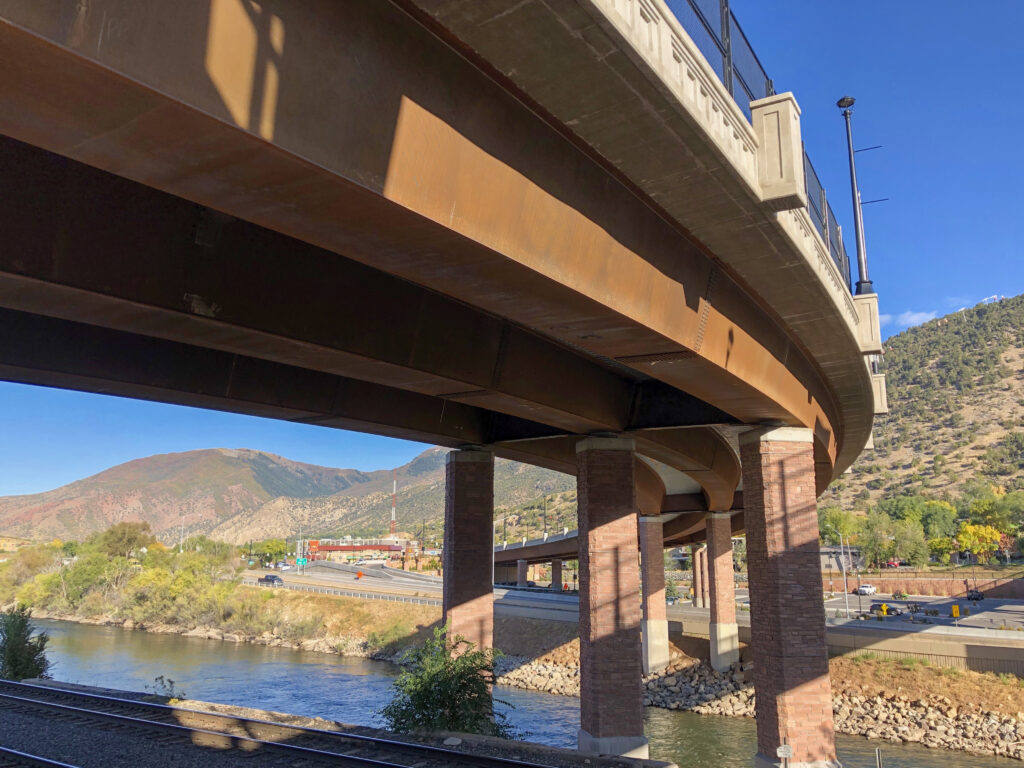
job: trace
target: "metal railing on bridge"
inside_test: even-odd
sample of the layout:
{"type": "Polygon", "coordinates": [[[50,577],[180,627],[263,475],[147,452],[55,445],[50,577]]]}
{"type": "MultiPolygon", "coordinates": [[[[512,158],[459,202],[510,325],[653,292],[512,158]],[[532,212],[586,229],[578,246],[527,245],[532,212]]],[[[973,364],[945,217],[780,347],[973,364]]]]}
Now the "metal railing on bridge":
{"type": "MultiPolygon", "coordinates": [[[[773,81],[767,74],[736,18],[729,7],[729,0],[666,0],[667,5],[702,53],[747,119],[751,119],[750,102],[776,94],[773,81]]],[[[849,291],[851,284],[850,263],[842,241],[841,232],[824,190],[809,158],[804,152],[805,181],[808,203],[807,210],[833,261],[838,268],[849,291]]]]}
{"type": "Polygon", "coordinates": [[[268,585],[259,584],[256,580],[243,579],[242,585],[267,589],[281,589],[362,599],[436,606],[442,606],[442,599],[396,594],[365,591],[314,585],[282,583],[275,587],[268,585]]]}

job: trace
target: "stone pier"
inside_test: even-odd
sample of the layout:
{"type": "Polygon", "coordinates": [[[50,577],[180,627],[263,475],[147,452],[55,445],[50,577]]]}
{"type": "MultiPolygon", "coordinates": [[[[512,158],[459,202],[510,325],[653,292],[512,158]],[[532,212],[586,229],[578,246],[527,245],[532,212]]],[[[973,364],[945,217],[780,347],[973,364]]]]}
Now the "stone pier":
{"type": "Polygon", "coordinates": [[[582,752],[648,757],[648,742],[643,732],[641,644],[637,520],[632,439],[587,438],[577,442],[577,481],[579,514],[580,612],[579,624],[581,677],[580,692],[581,728],[579,734],[579,748],[582,752]]]}
{"type": "Polygon", "coordinates": [[[525,587],[528,585],[529,575],[529,565],[527,560],[517,560],[517,586],[521,587],[525,587]]]}
{"type": "Polygon", "coordinates": [[[691,588],[693,593],[692,600],[694,607],[703,608],[703,570],[701,566],[701,560],[703,547],[695,544],[691,546],[691,569],[692,573],[691,588]]]}
{"type": "Polygon", "coordinates": [[[664,670],[670,662],[667,615],[666,610],[664,555],[662,524],[660,516],[640,515],[638,528],[641,562],[642,600],[642,662],[644,675],[664,670]]]}
{"type": "Polygon", "coordinates": [[[713,668],[722,671],[739,660],[739,640],[735,604],[735,588],[731,531],[731,515],[727,513],[713,513],[707,515],[707,547],[710,605],[710,623],[709,627],[710,649],[710,661],[713,668]]]}
{"type": "Polygon", "coordinates": [[[825,636],[825,623],[817,524],[814,453],[810,429],[772,428],[745,432],[740,438],[751,607],[751,646],[754,662],[758,751],[754,761],[757,768],[783,766],[783,760],[776,756],[779,747],[786,744],[793,750],[785,768],[835,768],[838,764],[835,751],[831,691],[825,636]]]}
{"type": "Polygon", "coordinates": [[[448,453],[446,470],[444,547],[443,621],[450,625],[450,634],[463,636],[479,648],[493,647],[493,558],[492,535],[493,507],[493,453],[485,450],[461,450],[448,453]]]}

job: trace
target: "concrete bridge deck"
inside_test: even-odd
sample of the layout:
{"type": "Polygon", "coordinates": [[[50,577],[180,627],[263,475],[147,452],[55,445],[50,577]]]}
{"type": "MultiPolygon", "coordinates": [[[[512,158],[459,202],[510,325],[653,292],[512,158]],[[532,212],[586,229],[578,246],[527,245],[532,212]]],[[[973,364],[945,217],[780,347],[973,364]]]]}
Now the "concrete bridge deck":
{"type": "MultiPolygon", "coordinates": [[[[620,694],[630,670],[609,660],[640,656],[637,553],[645,560],[645,638],[659,626],[655,565],[665,542],[707,542],[711,593],[734,529],[749,533],[752,557],[775,575],[751,586],[767,608],[810,553],[813,498],[853,461],[866,443],[875,411],[884,408],[884,388],[865,360],[880,350],[875,296],[852,296],[837,228],[822,227],[800,141],[800,112],[795,97],[746,78],[742,93],[693,40],[717,28],[693,5],[700,29],[660,0],[526,0],[373,0],[126,2],[118,0],[0,0],[0,232],[0,379],[170,402],[418,440],[451,447],[446,505],[447,615],[486,642],[489,637],[493,456],[505,456],[577,475],[585,633],[583,746],[608,752],[642,748],[640,706],[620,694]]],[[[810,681],[815,708],[827,698],[819,663],[794,663],[758,685],[784,696],[810,681]]],[[[759,750],[788,737],[804,759],[831,760],[828,744],[769,714],[759,750]]],[[[791,659],[783,637],[818,637],[812,627],[766,630],[763,652],[791,659]]],[[[816,660],[820,637],[796,656],[816,660]]],[[[718,30],[736,25],[724,3],[718,30]]]]}

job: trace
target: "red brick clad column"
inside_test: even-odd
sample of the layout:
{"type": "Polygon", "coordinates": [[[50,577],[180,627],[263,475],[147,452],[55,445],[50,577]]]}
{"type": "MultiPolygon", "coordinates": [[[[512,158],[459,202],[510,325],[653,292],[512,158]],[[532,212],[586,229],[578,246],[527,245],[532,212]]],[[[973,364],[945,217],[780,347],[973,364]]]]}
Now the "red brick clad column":
{"type": "Polygon", "coordinates": [[[710,619],[709,629],[711,666],[720,671],[728,669],[731,664],[739,661],[739,642],[735,606],[735,590],[731,533],[731,515],[727,513],[713,513],[708,514],[706,520],[708,544],[707,554],[709,567],[710,619]]]}
{"type": "Polygon", "coordinates": [[[493,646],[493,453],[483,450],[462,450],[448,453],[446,470],[444,548],[443,553],[443,621],[450,622],[452,635],[461,635],[480,648],[493,646]]]}
{"type": "Polygon", "coordinates": [[[702,569],[700,565],[702,548],[697,545],[691,545],[691,554],[692,584],[693,595],[692,600],[694,607],[704,607],[703,602],[703,596],[702,569]]]}
{"type": "Polygon", "coordinates": [[[517,560],[517,586],[522,587],[526,587],[527,585],[529,576],[528,571],[529,565],[527,560],[517,560]]]}
{"type": "Polygon", "coordinates": [[[789,428],[755,429],[740,436],[751,609],[751,640],[754,662],[758,750],[754,766],[781,766],[784,762],[776,756],[778,747],[786,743],[792,750],[789,768],[836,768],[830,679],[825,638],[825,620],[819,551],[812,435],[809,430],[789,428]]]}
{"type": "Polygon", "coordinates": [[[563,587],[562,570],[563,561],[559,558],[557,558],[551,562],[551,585],[550,587],[552,591],[561,592],[563,587]]]}
{"type": "Polygon", "coordinates": [[[642,662],[644,675],[664,670],[670,662],[665,594],[665,581],[663,527],[660,516],[640,515],[638,529],[641,560],[642,604],[642,662]]]}
{"type": "Polygon", "coordinates": [[[706,543],[700,552],[701,583],[702,593],[702,607],[706,608],[710,608],[710,588],[708,566],[708,549],[706,543]]]}
{"type": "Polygon", "coordinates": [[[643,714],[641,688],[641,649],[637,520],[632,439],[587,438],[577,442],[577,472],[580,587],[580,661],[581,665],[579,749],[584,752],[648,757],[647,739],[643,735],[643,714]]]}

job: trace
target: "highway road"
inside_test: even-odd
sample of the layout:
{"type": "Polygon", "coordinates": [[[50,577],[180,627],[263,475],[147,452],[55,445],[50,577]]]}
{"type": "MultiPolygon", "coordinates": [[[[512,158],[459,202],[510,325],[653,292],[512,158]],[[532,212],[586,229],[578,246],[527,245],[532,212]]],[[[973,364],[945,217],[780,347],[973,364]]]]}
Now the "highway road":
{"type": "MultiPolygon", "coordinates": [[[[913,596],[906,600],[894,600],[891,595],[858,596],[849,595],[849,609],[851,618],[869,610],[873,604],[884,603],[905,609],[914,602],[927,610],[937,610],[940,615],[925,617],[923,613],[916,614],[918,621],[926,617],[930,623],[949,626],[956,625],[993,629],[1005,628],[1024,631],[1024,600],[1012,600],[987,598],[980,603],[941,597],[913,596]],[[955,620],[950,616],[953,604],[960,605],[961,619],[955,620]]],[[[286,584],[333,587],[371,593],[440,599],[442,594],[441,579],[390,569],[349,567],[308,569],[302,576],[294,571],[252,571],[247,574],[254,577],[270,573],[280,575],[286,584]],[[362,570],[363,578],[356,579],[357,570],[362,570]]],[[[565,621],[576,621],[578,617],[578,598],[574,595],[495,587],[496,615],[538,618],[565,621]]],[[[710,610],[693,607],[687,600],[668,607],[668,617],[673,620],[707,620],[710,610]]],[[[738,624],[750,626],[749,591],[745,588],[735,590],[738,624]]],[[[846,614],[846,599],[840,593],[825,601],[826,617],[831,618],[844,618],[846,614]]],[[[903,615],[886,618],[886,623],[911,622],[910,612],[903,615]]]]}

